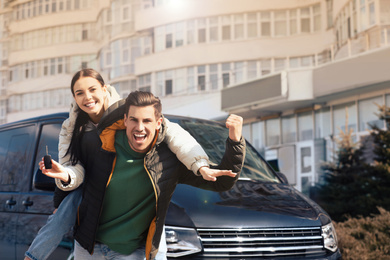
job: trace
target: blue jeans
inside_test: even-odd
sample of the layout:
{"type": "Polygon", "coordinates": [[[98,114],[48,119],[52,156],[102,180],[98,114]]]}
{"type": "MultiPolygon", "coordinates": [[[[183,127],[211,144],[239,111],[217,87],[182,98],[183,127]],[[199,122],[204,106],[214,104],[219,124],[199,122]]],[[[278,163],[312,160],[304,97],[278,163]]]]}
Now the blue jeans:
{"type": "MultiPolygon", "coordinates": [[[[63,239],[64,235],[68,233],[75,224],[77,210],[82,198],[82,188],[78,188],[67,195],[62,201],[55,214],[50,215],[47,222],[40,230],[27,251],[24,255],[33,260],[46,260],[57,247],[63,239]]],[[[162,234],[158,252],[156,256],[155,260],[165,260],[167,250],[165,236],[165,226],[162,234]]]]}
{"type": "MultiPolygon", "coordinates": [[[[96,243],[94,248],[93,255],[90,255],[88,251],[83,248],[77,241],[75,241],[74,258],[76,260],[142,260],[146,259],[145,254],[145,246],[139,248],[130,255],[123,255],[114,251],[110,249],[105,245],[100,243],[96,243]]],[[[164,226],[159,246],[159,250],[154,259],[155,260],[166,260],[166,254],[167,250],[165,234],[165,226],[164,226]]]]}
{"type": "Polygon", "coordinates": [[[47,222],[40,230],[27,251],[26,250],[25,256],[26,256],[33,260],[46,260],[54,250],[55,250],[62,240],[65,234],[67,234],[75,224],[76,217],[77,213],[77,209],[81,201],[82,197],[82,189],[80,188],[73,191],[66,196],[61,203],[57,210],[55,214],[50,215],[47,222]]]}
{"type": "Polygon", "coordinates": [[[76,241],[75,243],[74,258],[76,260],[141,260],[145,259],[145,248],[144,246],[137,249],[131,254],[129,255],[123,255],[110,249],[107,245],[99,243],[96,243],[94,247],[93,255],[90,255],[88,251],[86,250],[76,241]]]}

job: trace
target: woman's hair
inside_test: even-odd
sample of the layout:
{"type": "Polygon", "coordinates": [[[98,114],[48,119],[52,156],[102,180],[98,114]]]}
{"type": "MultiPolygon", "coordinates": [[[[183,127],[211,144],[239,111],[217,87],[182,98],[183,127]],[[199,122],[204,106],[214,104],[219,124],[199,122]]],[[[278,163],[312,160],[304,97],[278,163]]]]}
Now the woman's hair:
{"type": "Polygon", "coordinates": [[[160,99],[152,94],[151,92],[137,91],[135,91],[130,93],[126,99],[125,106],[125,112],[126,118],[129,111],[130,106],[136,106],[141,107],[153,105],[153,106],[155,110],[155,115],[156,119],[160,118],[161,117],[162,105],[160,99]]]}
{"type": "MultiPolygon", "coordinates": [[[[68,150],[66,154],[70,154],[70,160],[73,166],[75,165],[80,157],[81,153],[80,154],[81,141],[83,136],[85,132],[85,127],[89,120],[90,119],[88,114],[79,108],[78,108],[77,112],[77,116],[70,144],[68,150]]],[[[85,77],[90,77],[96,79],[100,83],[102,87],[105,85],[104,81],[102,77],[98,72],[93,69],[87,68],[88,69],[83,69],[77,72],[73,77],[71,81],[71,92],[74,97],[74,86],[79,79],[85,77]]]]}

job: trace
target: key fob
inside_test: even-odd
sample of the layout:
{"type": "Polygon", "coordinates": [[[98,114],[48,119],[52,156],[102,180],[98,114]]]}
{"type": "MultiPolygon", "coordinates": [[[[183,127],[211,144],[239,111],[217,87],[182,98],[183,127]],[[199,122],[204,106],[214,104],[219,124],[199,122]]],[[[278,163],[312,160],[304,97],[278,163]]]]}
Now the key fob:
{"type": "Polygon", "coordinates": [[[44,157],[44,161],[45,169],[51,169],[52,167],[51,156],[49,155],[45,155],[44,157]]]}
{"type": "Polygon", "coordinates": [[[48,147],[46,144],[46,155],[44,157],[44,161],[45,169],[51,169],[52,167],[51,157],[48,153],[48,147]]]}

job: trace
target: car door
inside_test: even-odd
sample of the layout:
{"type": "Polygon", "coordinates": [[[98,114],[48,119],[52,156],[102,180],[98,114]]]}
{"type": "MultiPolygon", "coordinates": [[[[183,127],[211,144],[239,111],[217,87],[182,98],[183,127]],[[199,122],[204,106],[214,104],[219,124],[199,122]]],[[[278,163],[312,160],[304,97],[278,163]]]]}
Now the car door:
{"type": "Polygon", "coordinates": [[[36,126],[32,124],[9,128],[0,132],[0,140],[1,144],[0,153],[0,235],[0,245],[1,259],[6,260],[12,260],[16,259],[15,251],[16,245],[16,226],[18,222],[18,210],[20,202],[20,192],[23,186],[27,184],[23,176],[30,168],[30,164],[32,156],[33,145],[35,142],[35,136],[36,126]]]}
{"type": "MultiPolygon", "coordinates": [[[[58,141],[59,133],[61,128],[62,120],[53,120],[55,121],[43,122],[39,127],[39,135],[37,148],[33,159],[31,172],[27,173],[24,177],[28,183],[21,192],[20,197],[19,210],[19,216],[16,228],[16,235],[17,239],[16,248],[16,259],[23,259],[24,254],[42,226],[46,224],[48,216],[52,214],[54,210],[53,201],[54,180],[42,174],[39,168],[39,162],[46,153],[46,145],[48,148],[48,152],[54,160],[58,161],[58,141]],[[39,183],[48,183],[44,186],[36,187],[35,182],[39,179],[39,183]]],[[[62,242],[49,259],[67,259],[73,245],[72,240],[68,239],[62,242]]]]}

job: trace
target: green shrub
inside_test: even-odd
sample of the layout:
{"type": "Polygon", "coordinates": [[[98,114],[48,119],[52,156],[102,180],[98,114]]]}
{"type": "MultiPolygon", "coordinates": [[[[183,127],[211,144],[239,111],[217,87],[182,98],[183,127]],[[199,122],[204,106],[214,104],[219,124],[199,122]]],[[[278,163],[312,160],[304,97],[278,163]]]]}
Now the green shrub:
{"type": "Polygon", "coordinates": [[[390,260],[390,212],[382,208],[378,208],[380,214],[369,217],[349,218],[343,222],[334,222],[338,238],[339,246],[343,260],[390,260]]]}

